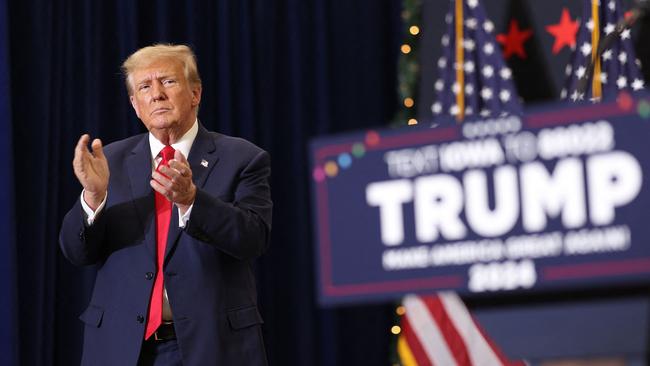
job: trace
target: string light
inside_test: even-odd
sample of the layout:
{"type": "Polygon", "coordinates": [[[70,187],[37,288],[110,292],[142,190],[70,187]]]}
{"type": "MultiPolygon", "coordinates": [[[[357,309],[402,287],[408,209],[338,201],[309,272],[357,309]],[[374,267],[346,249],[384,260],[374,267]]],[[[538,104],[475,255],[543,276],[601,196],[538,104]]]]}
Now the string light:
{"type": "Polygon", "coordinates": [[[338,166],[335,162],[331,161],[329,161],[325,164],[324,168],[325,174],[329,177],[335,177],[338,173],[338,166]]]}
{"type": "MultiPolygon", "coordinates": [[[[398,66],[397,104],[402,104],[398,109],[393,119],[393,125],[398,126],[411,125],[417,125],[418,122],[416,118],[417,111],[414,107],[417,94],[420,70],[418,63],[420,44],[419,40],[421,17],[422,0],[403,0],[402,20],[404,40],[400,47],[398,66]]],[[[394,325],[390,328],[391,336],[391,342],[390,365],[397,366],[403,364],[398,355],[398,339],[401,335],[402,330],[399,325],[400,317],[404,316],[406,311],[403,305],[395,307],[394,325]]]]}
{"type": "Polygon", "coordinates": [[[396,310],[395,309],[397,315],[401,316],[405,314],[405,307],[401,305],[397,307],[396,310]]]}

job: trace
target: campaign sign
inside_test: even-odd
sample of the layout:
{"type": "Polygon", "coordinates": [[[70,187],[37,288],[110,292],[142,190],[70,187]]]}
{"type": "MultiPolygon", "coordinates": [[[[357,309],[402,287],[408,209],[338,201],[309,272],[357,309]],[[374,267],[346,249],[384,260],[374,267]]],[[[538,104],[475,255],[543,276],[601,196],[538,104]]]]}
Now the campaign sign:
{"type": "Polygon", "coordinates": [[[410,292],[423,293],[449,289],[463,293],[494,293],[506,291],[558,290],[650,282],[650,193],[646,177],[650,171],[650,99],[621,94],[616,100],[593,105],[556,105],[532,112],[523,117],[513,116],[494,118],[437,128],[407,127],[320,138],[312,142],[313,192],[315,212],[319,299],[321,304],[331,304],[391,300],[410,292]]]}

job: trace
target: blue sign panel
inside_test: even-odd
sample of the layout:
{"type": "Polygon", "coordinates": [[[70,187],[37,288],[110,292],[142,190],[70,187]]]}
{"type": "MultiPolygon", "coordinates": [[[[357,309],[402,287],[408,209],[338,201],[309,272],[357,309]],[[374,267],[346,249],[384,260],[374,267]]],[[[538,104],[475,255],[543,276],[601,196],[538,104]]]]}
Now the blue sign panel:
{"type": "Polygon", "coordinates": [[[451,290],[467,293],[569,289],[650,281],[650,235],[647,213],[650,203],[649,185],[645,183],[650,167],[650,98],[635,98],[622,93],[617,100],[594,105],[555,105],[528,113],[524,118],[512,116],[471,122],[449,127],[379,130],[318,139],[312,142],[313,194],[315,213],[319,299],[322,304],[382,301],[399,298],[406,293],[451,290]]]}

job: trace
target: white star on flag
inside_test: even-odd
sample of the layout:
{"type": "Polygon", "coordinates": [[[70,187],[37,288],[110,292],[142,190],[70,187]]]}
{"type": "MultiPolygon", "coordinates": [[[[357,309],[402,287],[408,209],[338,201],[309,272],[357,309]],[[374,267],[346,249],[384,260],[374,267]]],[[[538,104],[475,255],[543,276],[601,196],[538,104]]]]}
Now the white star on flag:
{"type": "Polygon", "coordinates": [[[454,82],[454,84],[452,86],[452,91],[454,94],[458,94],[460,90],[460,84],[459,86],[458,82],[454,82]]]}
{"type": "Polygon", "coordinates": [[[502,102],[506,102],[509,101],[510,97],[510,92],[507,90],[502,90],[499,94],[499,98],[500,98],[502,102]]]}
{"type": "Polygon", "coordinates": [[[502,79],[506,80],[510,79],[511,75],[511,71],[509,68],[505,67],[501,69],[499,73],[502,79]]]}
{"type": "Polygon", "coordinates": [[[602,58],[604,61],[608,61],[611,60],[612,56],[612,50],[610,49],[608,49],[602,53],[602,58]]]}
{"type": "Polygon", "coordinates": [[[434,114],[438,114],[440,113],[442,108],[441,109],[441,104],[438,102],[437,102],[432,105],[432,111],[434,114]]]}
{"type": "Polygon", "coordinates": [[[494,73],[494,69],[489,65],[487,65],[483,67],[482,72],[483,76],[487,77],[485,78],[490,78],[492,77],[494,73]]]}
{"type": "Polygon", "coordinates": [[[440,79],[435,82],[434,86],[437,91],[442,91],[444,87],[444,82],[440,79]]]}
{"type": "Polygon", "coordinates": [[[470,18],[465,21],[465,23],[466,27],[473,30],[477,28],[478,23],[476,19],[474,18],[470,18]]]}
{"type": "Polygon", "coordinates": [[[491,21],[487,20],[483,23],[483,27],[484,29],[487,33],[491,33],[494,29],[494,25],[491,21]]]}
{"type": "Polygon", "coordinates": [[[481,97],[486,100],[490,100],[491,99],[493,94],[491,89],[486,87],[481,90],[481,97]]]}
{"type": "Polygon", "coordinates": [[[473,51],[475,48],[475,43],[473,40],[469,39],[465,39],[463,43],[464,48],[469,51],[473,51]]]}
{"type": "Polygon", "coordinates": [[[492,55],[494,51],[494,45],[491,43],[486,43],[483,48],[483,52],[487,54],[485,55],[492,55]]]}
{"type": "Polygon", "coordinates": [[[473,73],[475,69],[475,66],[473,61],[467,61],[464,66],[464,70],[468,73],[473,73]]]}
{"type": "Polygon", "coordinates": [[[629,28],[623,31],[620,36],[622,40],[630,39],[631,32],[629,28]]]}
{"type": "Polygon", "coordinates": [[[644,81],[640,79],[634,79],[632,86],[633,90],[637,91],[643,89],[644,87],[644,81]]]}

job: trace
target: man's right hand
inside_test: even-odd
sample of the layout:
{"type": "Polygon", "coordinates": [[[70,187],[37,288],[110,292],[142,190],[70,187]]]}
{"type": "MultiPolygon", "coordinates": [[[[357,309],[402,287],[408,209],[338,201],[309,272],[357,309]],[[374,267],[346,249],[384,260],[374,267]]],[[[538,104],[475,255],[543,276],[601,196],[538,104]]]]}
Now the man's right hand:
{"type": "Polygon", "coordinates": [[[80,138],[75,148],[75,152],[73,162],[74,173],[84,189],[84,200],[94,212],[106,196],[109,179],[109,169],[107,160],[104,155],[101,140],[95,138],[92,142],[92,152],[87,147],[91,137],[87,134],[83,134],[80,138]]]}

